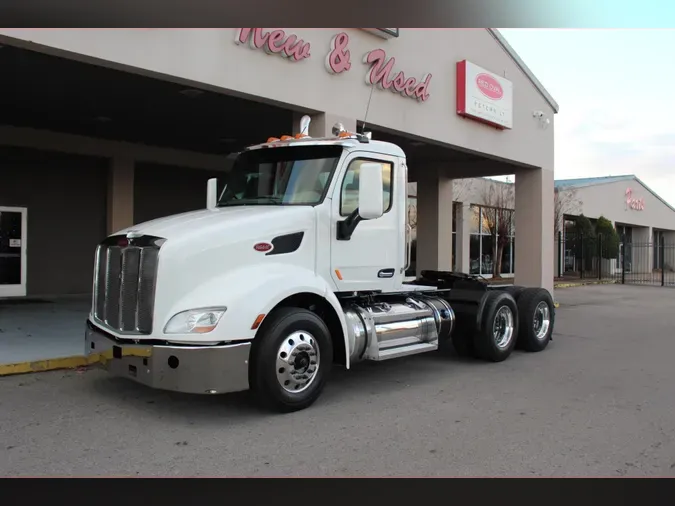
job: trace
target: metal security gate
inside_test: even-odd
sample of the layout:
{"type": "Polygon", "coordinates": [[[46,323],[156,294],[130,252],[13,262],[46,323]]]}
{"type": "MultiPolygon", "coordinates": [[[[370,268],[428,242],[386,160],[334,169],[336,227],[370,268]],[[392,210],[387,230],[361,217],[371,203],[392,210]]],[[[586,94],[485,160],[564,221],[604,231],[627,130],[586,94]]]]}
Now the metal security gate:
{"type": "Polygon", "coordinates": [[[576,279],[583,280],[613,281],[617,283],[670,287],[675,287],[675,243],[667,243],[663,234],[655,234],[653,242],[637,242],[630,237],[622,236],[619,243],[612,245],[603,240],[602,234],[586,237],[581,234],[559,233],[556,239],[556,249],[558,256],[558,266],[557,279],[570,280],[576,279]]]}

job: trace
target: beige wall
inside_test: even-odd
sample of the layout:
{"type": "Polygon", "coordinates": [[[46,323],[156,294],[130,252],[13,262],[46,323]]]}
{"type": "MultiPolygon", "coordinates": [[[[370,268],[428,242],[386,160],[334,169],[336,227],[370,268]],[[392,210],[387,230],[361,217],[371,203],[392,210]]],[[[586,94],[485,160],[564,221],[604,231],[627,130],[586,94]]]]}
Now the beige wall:
{"type": "Polygon", "coordinates": [[[636,180],[607,183],[578,188],[576,192],[576,197],[580,202],[579,210],[568,214],[583,214],[590,218],[597,218],[603,216],[613,222],[637,226],[658,228],[668,230],[675,230],[675,212],[643,186],[636,180]],[[644,198],[645,204],[645,209],[640,211],[628,208],[625,202],[625,190],[630,187],[633,191],[633,198],[644,198]]]}
{"type": "Polygon", "coordinates": [[[26,46],[44,45],[52,53],[73,52],[70,56],[82,60],[100,59],[109,66],[134,67],[136,72],[147,74],[162,74],[161,78],[193,83],[197,86],[250,95],[311,110],[332,113],[363,120],[371,89],[364,81],[369,66],[360,61],[369,50],[381,48],[396,59],[396,68],[417,79],[431,72],[430,99],[423,103],[378,88],[373,91],[367,122],[399,131],[549,170],[553,169],[553,125],[543,130],[532,115],[535,110],[543,111],[553,120],[551,107],[510,57],[486,29],[400,29],[400,38],[384,40],[360,29],[345,29],[349,35],[352,67],[347,73],[333,75],[326,70],[324,61],[336,30],[298,28],[284,29],[311,43],[311,58],[297,62],[234,43],[237,28],[203,30],[122,29],[110,30],[68,29],[62,30],[2,29],[0,35],[14,38],[8,42],[26,46]],[[510,131],[500,131],[460,117],[455,112],[455,62],[467,59],[514,82],[514,128],[510,131]]]}

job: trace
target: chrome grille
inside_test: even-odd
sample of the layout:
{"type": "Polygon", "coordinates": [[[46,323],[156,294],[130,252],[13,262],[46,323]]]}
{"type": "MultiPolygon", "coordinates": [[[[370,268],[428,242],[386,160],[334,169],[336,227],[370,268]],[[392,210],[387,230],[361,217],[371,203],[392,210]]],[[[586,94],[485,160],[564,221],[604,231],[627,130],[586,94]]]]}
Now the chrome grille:
{"type": "Polygon", "coordinates": [[[108,239],[97,248],[96,258],[93,311],[95,319],[112,329],[127,334],[148,334],[152,332],[155,287],[160,244],[163,240],[148,236],[131,240],[129,245],[119,245],[119,241],[125,241],[125,237],[113,237],[108,239]]]}

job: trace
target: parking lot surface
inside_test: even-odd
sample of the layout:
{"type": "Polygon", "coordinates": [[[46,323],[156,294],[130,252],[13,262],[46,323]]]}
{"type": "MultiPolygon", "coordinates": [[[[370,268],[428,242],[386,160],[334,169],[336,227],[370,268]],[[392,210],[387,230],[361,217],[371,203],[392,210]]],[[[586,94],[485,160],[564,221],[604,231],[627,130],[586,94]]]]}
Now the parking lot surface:
{"type": "Polygon", "coordinates": [[[257,410],[244,393],[221,397],[195,397],[155,391],[97,370],[44,373],[0,378],[0,475],[57,476],[654,476],[675,476],[675,334],[672,323],[675,312],[675,289],[603,285],[560,290],[555,294],[559,304],[554,342],[542,354],[515,353],[504,363],[490,364],[432,353],[383,363],[364,363],[349,371],[336,371],[322,398],[309,410],[279,416],[257,410]]]}

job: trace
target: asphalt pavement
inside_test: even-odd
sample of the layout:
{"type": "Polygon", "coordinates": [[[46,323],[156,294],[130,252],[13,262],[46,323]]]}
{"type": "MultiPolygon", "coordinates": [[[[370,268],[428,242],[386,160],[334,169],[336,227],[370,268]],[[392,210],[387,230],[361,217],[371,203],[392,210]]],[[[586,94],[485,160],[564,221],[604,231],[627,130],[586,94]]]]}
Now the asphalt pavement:
{"type": "Polygon", "coordinates": [[[40,373],[0,378],[0,476],[553,476],[675,476],[675,334],[672,323],[675,310],[675,290],[670,288],[601,285],[559,290],[555,295],[560,303],[554,341],[542,354],[516,353],[500,365],[432,353],[388,362],[361,364],[351,371],[337,371],[320,400],[311,409],[287,415],[269,414],[257,409],[245,393],[219,397],[189,396],[155,391],[97,370],[40,373]]]}

